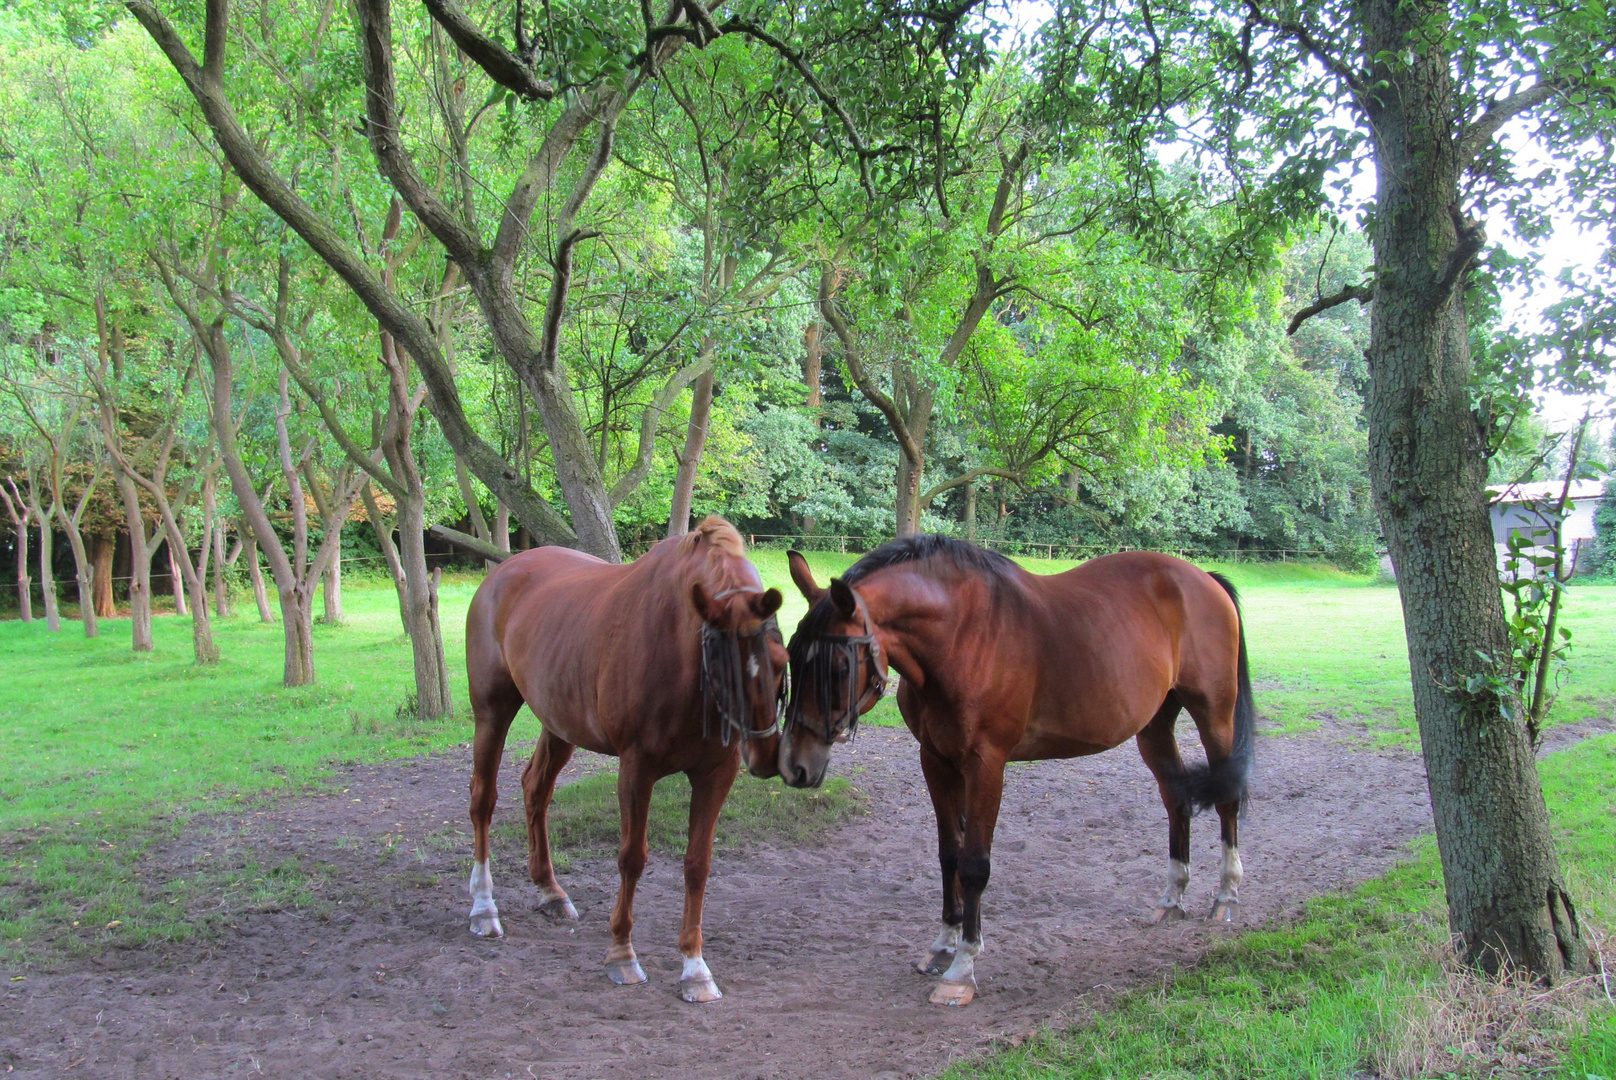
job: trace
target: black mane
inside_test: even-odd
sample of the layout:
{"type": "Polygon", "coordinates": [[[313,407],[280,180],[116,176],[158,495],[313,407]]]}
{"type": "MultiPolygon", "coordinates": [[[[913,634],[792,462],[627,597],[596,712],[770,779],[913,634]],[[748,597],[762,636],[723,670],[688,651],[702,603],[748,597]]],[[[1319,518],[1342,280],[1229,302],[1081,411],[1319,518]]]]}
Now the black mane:
{"type": "Polygon", "coordinates": [[[847,583],[855,584],[877,571],[896,565],[944,556],[961,569],[978,571],[996,576],[1004,576],[1014,565],[1008,558],[1000,554],[943,534],[925,534],[894,539],[879,546],[865,555],[840,577],[847,583]]]}
{"type": "MultiPolygon", "coordinates": [[[[925,534],[893,539],[879,546],[862,557],[840,577],[847,584],[854,585],[880,570],[901,564],[937,558],[948,559],[957,569],[982,573],[997,581],[1008,578],[1015,565],[1006,556],[942,534],[925,534]]],[[[800,661],[804,650],[810,641],[824,633],[835,607],[827,591],[801,621],[788,646],[793,658],[800,661]]]]}

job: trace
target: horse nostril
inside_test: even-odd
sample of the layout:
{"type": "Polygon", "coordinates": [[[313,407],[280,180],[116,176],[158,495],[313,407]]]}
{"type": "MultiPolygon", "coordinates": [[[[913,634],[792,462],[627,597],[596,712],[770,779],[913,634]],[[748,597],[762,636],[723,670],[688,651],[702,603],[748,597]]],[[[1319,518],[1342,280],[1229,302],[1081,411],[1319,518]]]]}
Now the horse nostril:
{"type": "Polygon", "coordinates": [[[808,776],[807,769],[801,765],[797,765],[794,771],[794,786],[799,787],[804,787],[808,786],[808,776]]]}

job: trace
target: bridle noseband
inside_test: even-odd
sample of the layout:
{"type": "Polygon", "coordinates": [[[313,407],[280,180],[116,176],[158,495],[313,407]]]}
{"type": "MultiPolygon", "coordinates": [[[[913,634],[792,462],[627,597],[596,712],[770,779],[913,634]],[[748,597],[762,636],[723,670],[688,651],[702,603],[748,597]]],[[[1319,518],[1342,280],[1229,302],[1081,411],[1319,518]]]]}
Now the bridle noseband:
{"type": "Polygon", "coordinates": [[[818,634],[806,647],[786,713],[785,727],[810,726],[803,714],[800,688],[807,683],[814,686],[819,706],[823,710],[821,738],[827,745],[843,734],[850,738],[855,734],[859,716],[884,696],[887,679],[880,666],[880,645],[871,629],[869,617],[859,601],[859,612],[863,616],[867,633],[859,635],[818,634]],[[834,659],[837,655],[844,659],[847,678],[839,709],[833,709],[831,704],[836,688],[837,673],[834,659]],[[855,676],[861,665],[867,669],[869,679],[863,694],[854,700],[855,676]]]}
{"type": "MultiPolygon", "coordinates": [[[[779,720],[789,693],[789,673],[782,679],[773,714],[765,727],[755,729],[751,696],[748,690],[748,675],[741,651],[742,639],[752,644],[752,657],[768,667],[769,679],[773,679],[774,669],[767,647],[770,636],[784,644],[777,621],[772,615],[749,635],[733,630],[720,630],[704,622],[701,635],[703,707],[703,738],[710,738],[712,723],[716,715],[722,745],[727,747],[734,735],[745,741],[769,738],[777,733],[779,720]]],[[[712,599],[719,599],[737,592],[755,592],[760,590],[737,588],[718,593],[712,599]]]]}

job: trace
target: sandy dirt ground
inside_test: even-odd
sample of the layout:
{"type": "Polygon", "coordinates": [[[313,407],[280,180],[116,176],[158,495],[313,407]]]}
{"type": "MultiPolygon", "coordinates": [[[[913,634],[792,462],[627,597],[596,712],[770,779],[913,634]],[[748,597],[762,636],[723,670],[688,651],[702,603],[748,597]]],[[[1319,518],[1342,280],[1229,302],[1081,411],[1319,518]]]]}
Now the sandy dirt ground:
{"type": "MultiPolygon", "coordinates": [[[[1165,880],[1166,823],[1151,777],[1130,745],[1098,757],[1011,767],[994,851],[976,1003],[960,1011],[926,1004],[932,981],[911,968],[935,933],[940,904],[933,823],[913,740],[904,730],[866,727],[832,767],[867,794],[867,811],[814,846],[757,846],[716,859],[706,905],[706,956],[726,997],[710,1006],[691,1006],[677,999],[680,860],[655,853],[638,895],[635,941],[650,983],[616,988],[601,970],[617,877],[612,859],[578,859],[562,878],[583,918],[564,926],[540,918],[520,842],[507,832],[495,849],[495,882],[507,938],[485,942],[467,932],[467,750],[393,764],[350,768],[330,792],[201,822],[147,872],[159,875],[250,852],[267,866],[290,857],[331,868],[319,914],[292,910],[242,915],[221,939],[161,949],[120,950],[5,985],[0,1008],[0,1070],[9,1077],[115,1077],[614,1078],[672,1076],[729,1080],[931,1076],[953,1060],[1056,1020],[1080,1018],[1114,991],[1153,981],[1192,961],[1225,929],[1199,920],[1153,928],[1144,921],[1165,880]]],[[[1430,824],[1420,759],[1405,752],[1378,752],[1328,731],[1261,738],[1252,801],[1242,830],[1244,926],[1293,914],[1306,899],[1384,872],[1430,824]]],[[[1216,886],[1217,815],[1194,820],[1191,907],[1205,910],[1216,886]]],[[[522,748],[512,748],[501,776],[503,819],[519,818],[522,748]]],[[[581,754],[566,777],[611,765],[581,754]]],[[[1190,724],[1179,725],[1186,757],[1199,754],[1190,724]]]]}

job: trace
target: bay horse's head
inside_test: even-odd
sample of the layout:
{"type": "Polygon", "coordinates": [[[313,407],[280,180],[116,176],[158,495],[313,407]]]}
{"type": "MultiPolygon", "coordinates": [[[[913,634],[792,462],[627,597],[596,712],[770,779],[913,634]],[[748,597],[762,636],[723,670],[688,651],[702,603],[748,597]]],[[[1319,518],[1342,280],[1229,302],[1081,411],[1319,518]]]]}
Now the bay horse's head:
{"type": "Polygon", "coordinates": [[[792,680],[780,745],[779,773],[790,787],[816,787],[823,781],[833,746],[851,738],[860,715],[875,705],[885,691],[888,665],[876,636],[877,629],[859,595],[843,580],[833,577],[828,588],[818,587],[802,553],[788,552],[791,577],[811,607],[791,639],[789,651],[792,680]]]}
{"type": "Polygon", "coordinates": [[[712,591],[699,580],[691,585],[691,600],[702,621],[702,681],[707,734],[721,738],[725,745],[738,738],[745,766],[757,778],[778,776],[779,734],[777,722],[784,696],[788,657],[775,615],[783,600],[780,590],[743,586],[712,591]]]}

